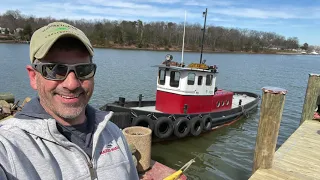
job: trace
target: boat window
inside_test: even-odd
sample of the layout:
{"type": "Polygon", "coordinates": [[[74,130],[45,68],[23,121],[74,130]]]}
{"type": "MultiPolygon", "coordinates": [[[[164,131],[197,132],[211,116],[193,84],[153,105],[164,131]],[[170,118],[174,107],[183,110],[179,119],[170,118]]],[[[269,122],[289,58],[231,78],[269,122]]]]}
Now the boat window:
{"type": "Polygon", "coordinates": [[[207,86],[211,86],[212,85],[213,75],[207,75],[206,78],[206,84],[207,86]]]}
{"type": "Polygon", "coordinates": [[[173,87],[179,87],[180,73],[181,72],[175,71],[171,71],[170,76],[170,86],[173,87]]]}
{"type": "Polygon", "coordinates": [[[202,82],[203,76],[198,76],[198,85],[202,85],[202,82]]]}
{"type": "Polygon", "coordinates": [[[223,100],[221,106],[224,106],[225,102],[223,100]]]}
{"type": "Polygon", "coordinates": [[[187,84],[190,85],[194,85],[195,81],[195,73],[189,73],[188,76],[188,80],[187,84]]]}
{"type": "Polygon", "coordinates": [[[218,101],[216,105],[218,107],[220,107],[220,101],[218,101]]]}
{"type": "Polygon", "coordinates": [[[161,85],[164,85],[165,83],[165,81],[166,71],[162,69],[163,70],[159,70],[159,79],[158,83],[161,85]]]}
{"type": "Polygon", "coordinates": [[[229,100],[226,100],[226,105],[229,105],[229,100]]]}

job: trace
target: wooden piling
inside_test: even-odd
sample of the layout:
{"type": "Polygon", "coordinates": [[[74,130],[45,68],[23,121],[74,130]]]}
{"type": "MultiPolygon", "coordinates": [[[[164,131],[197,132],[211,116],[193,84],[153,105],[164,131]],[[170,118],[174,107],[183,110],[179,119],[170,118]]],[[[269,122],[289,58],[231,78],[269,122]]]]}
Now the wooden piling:
{"type": "Polygon", "coordinates": [[[280,124],[282,116],[283,108],[284,108],[285,96],[287,92],[285,89],[273,87],[265,87],[261,89],[263,93],[261,105],[260,110],[260,117],[257,136],[256,140],[256,144],[254,156],[253,173],[259,168],[264,169],[272,168],[272,164],[276,146],[280,124]]]}
{"type": "Polygon", "coordinates": [[[300,126],[305,120],[309,120],[313,119],[313,114],[317,106],[316,105],[317,98],[320,93],[319,94],[320,88],[320,75],[318,74],[309,74],[308,84],[307,87],[305,97],[302,114],[300,122],[300,126]]]}

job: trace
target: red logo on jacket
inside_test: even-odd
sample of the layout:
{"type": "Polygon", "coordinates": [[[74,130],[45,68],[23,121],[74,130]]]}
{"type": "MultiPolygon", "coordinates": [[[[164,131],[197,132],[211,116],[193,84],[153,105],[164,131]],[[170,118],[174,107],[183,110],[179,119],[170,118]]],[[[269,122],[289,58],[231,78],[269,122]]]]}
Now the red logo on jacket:
{"type": "Polygon", "coordinates": [[[108,144],[106,148],[103,149],[100,153],[100,155],[115,151],[119,149],[119,146],[114,146],[114,145],[112,142],[108,144]]]}

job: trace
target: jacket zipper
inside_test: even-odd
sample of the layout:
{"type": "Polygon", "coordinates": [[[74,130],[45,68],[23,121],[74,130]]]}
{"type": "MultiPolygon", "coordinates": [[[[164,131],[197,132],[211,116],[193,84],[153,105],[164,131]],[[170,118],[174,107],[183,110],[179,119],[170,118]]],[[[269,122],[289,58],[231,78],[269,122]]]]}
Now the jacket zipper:
{"type": "MultiPolygon", "coordinates": [[[[88,157],[82,149],[81,148],[79,149],[81,154],[83,155],[85,160],[86,160],[89,170],[91,179],[94,180],[98,179],[97,178],[96,172],[95,172],[94,168],[93,163],[88,157]]],[[[93,160],[93,157],[92,158],[93,160]]]]}
{"type": "Polygon", "coordinates": [[[93,167],[93,163],[90,161],[88,161],[89,170],[90,172],[90,176],[92,180],[97,179],[96,173],[93,167]]]}

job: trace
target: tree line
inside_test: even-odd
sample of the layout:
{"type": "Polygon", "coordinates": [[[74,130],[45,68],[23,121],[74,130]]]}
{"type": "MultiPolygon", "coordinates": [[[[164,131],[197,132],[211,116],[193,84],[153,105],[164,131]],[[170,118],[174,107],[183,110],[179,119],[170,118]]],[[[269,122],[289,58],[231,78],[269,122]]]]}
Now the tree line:
{"type": "MultiPolygon", "coordinates": [[[[13,38],[20,40],[30,40],[33,32],[39,28],[53,21],[62,21],[73,25],[83,31],[87,34],[93,45],[97,47],[125,47],[142,48],[157,49],[161,48],[167,50],[175,49],[177,50],[181,49],[183,41],[183,22],[179,23],[173,22],[144,22],[140,20],[132,21],[113,21],[105,19],[101,20],[83,20],[56,19],[49,17],[43,17],[37,18],[33,16],[27,16],[22,14],[17,10],[9,10],[0,15],[0,27],[10,28],[6,34],[11,34],[13,38]],[[14,30],[18,28],[23,28],[23,30],[16,34],[14,30]]],[[[297,37],[286,37],[273,32],[265,32],[253,30],[234,28],[228,28],[217,26],[207,26],[205,30],[204,50],[222,52],[227,51],[258,52],[276,50],[282,50],[295,49],[299,48],[299,41],[297,37]]],[[[202,33],[203,26],[198,23],[192,24],[186,23],[185,50],[199,51],[201,47],[202,33]]],[[[301,48],[306,50],[309,46],[306,42],[301,48]]]]}

